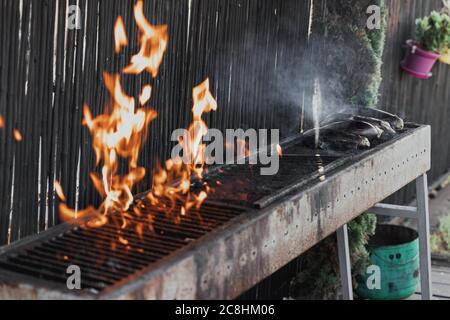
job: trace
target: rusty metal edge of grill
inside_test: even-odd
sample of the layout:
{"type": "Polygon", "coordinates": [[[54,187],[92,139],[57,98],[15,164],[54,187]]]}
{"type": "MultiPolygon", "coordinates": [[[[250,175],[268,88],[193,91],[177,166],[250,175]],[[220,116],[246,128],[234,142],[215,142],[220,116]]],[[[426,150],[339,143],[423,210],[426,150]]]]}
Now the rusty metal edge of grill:
{"type": "MultiPolygon", "coordinates": [[[[393,140],[357,155],[344,157],[338,166],[328,173],[327,183],[310,183],[290,190],[279,199],[279,203],[270,205],[262,210],[250,210],[232,220],[149,267],[107,288],[98,295],[77,296],[77,298],[123,299],[130,298],[169,298],[174,299],[201,298],[233,298],[277,270],[285,264],[299,255],[346,223],[413,180],[420,171],[406,170],[409,176],[394,184],[389,185],[390,189],[369,201],[357,210],[342,213],[341,219],[329,225],[324,224],[320,225],[321,213],[314,213],[313,207],[323,210],[324,199],[335,199],[338,192],[337,183],[347,177],[341,173],[350,170],[356,171],[369,163],[373,168],[375,161],[386,153],[395,153],[395,148],[405,148],[404,152],[424,149],[414,162],[422,172],[428,171],[430,166],[430,127],[417,125],[393,140]],[[277,221],[277,214],[283,222],[283,215],[307,215],[300,209],[307,198],[310,218],[306,217],[306,221],[313,223],[315,218],[319,221],[315,236],[310,229],[306,237],[309,241],[293,239],[289,251],[277,248],[270,252],[268,257],[260,258],[259,252],[269,247],[269,243],[263,243],[258,240],[258,246],[250,246],[255,240],[256,231],[263,231],[262,235],[271,234],[269,230],[258,230],[275,228],[277,221]],[[243,275],[248,273],[248,278],[238,283],[226,275],[227,271],[236,272],[233,267],[237,262],[243,275]],[[234,257],[236,251],[251,251],[249,255],[242,254],[235,262],[220,261],[228,256],[234,257]],[[248,261],[256,261],[260,270],[255,269],[245,270],[248,261]],[[235,248],[240,243],[246,243],[243,249],[235,248]],[[219,272],[215,276],[211,276],[210,271],[219,272]],[[329,198],[327,192],[332,192],[329,198]]],[[[0,254],[9,250],[34,241],[45,235],[38,235],[1,250],[0,254]]],[[[9,281],[0,274],[0,293],[7,289],[9,281]],[[2,289],[3,284],[7,287],[2,289]]],[[[31,288],[38,283],[32,277],[33,283],[24,290],[34,290],[39,299],[38,288],[31,288]]],[[[69,290],[65,292],[57,291],[61,295],[72,299],[73,295],[69,290]]],[[[298,222],[295,228],[305,238],[298,222]]],[[[21,275],[10,273],[21,280],[26,280],[21,275]]],[[[338,215],[339,210],[333,207],[334,215],[338,215]]],[[[396,156],[404,158],[402,152],[396,156]]],[[[71,227],[61,226],[61,230],[71,227]]],[[[389,165],[381,168],[388,170],[389,165]]],[[[273,236],[282,236],[274,232],[273,236]]],[[[286,230],[284,236],[290,235],[286,230]]],[[[275,248],[275,237],[272,244],[275,248]]],[[[46,287],[46,280],[42,285],[46,287]]]]}

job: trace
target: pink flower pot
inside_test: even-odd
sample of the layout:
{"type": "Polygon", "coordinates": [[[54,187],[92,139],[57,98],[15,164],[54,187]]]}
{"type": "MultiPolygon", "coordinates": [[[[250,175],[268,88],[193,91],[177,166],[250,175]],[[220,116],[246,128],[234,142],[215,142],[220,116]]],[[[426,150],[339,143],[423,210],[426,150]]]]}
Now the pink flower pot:
{"type": "Polygon", "coordinates": [[[427,51],[423,49],[416,43],[409,39],[406,44],[407,52],[406,58],[401,63],[401,67],[403,71],[412,76],[421,79],[429,79],[432,75],[431,71],[433,67],[437,60],[441,57],[441,53],[427,51]]]}

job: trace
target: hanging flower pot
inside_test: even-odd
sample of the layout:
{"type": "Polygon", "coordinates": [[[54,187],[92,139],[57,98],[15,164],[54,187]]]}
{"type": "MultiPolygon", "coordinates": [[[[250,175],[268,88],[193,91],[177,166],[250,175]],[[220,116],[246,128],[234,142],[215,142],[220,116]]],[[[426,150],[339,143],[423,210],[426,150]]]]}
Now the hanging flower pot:
{"type": "Polygon", "coordinates": [[[450,17],[446,14],[433,11],[430,15],[416,21],[416,41],[408,40],[406,44],[407,51],[405,59],[401,63],[401,67],[403,71],[412,76],[421,79],[429,79],[432,75],[431,71],[436,61],[441,57],[441,53],[450,46],[450,17]]]}
{"type": "Polygon", "coordinates": [[[437,52],[433,52],[422,49],[418,44],[411,40],[408,40],[406,46],[407,50],[407,54],[405,60],[401,62],[401,67],[403,71],[414,77],[421,79],[429,79],[432,75],[431,71],[436,62],[441,56],[441,54],[437,52]]]}
{"type": "Polygon", "coordinates": [[[450,49],[448,48],[446,48],[443,52],[442,56],[439,58],[440,62],[447,64],[449,64],[450,66],[450,49]]]}

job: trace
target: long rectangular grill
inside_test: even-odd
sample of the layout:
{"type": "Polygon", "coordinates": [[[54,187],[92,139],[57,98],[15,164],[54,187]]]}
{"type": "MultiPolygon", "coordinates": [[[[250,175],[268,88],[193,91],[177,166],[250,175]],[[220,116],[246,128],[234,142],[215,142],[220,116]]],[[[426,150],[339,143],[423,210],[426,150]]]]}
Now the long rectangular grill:
{"type": "MultiPolygon", "coordinates": [[[[194,208],[177,224],[160,210],[148,204],[145,214],[152,212],[153,219],[151,224],[144,218],[135,217],[127,221],[132,224],[141,223],[145,226],[151,226],[152,230],[146,229],[140,237],[134,229],[127,228],[123,229],[117,227],[112,218],[106,225],[99,228],[91,228],[85,225],[77,226],[65,232],[58,234],[43,242],[32,243],[8,254],[0,256],[0,268],[14,272],[19,272],[53,282],[65,284],[67,280],[66,270],[69,265],[78,265],[83,272],[83,288],[91,293],[97,294],[106,288],[157,262],[168,255],[176,253],[179,249],[226,223],[244,211],[240,208],[205,203],[200,210],[194,208]],[[121,243],[118,239],[119,235],[126,239],[126,244],[121,243]]],[[[176,212],[180,212],[181,207],[179,203],[172,209],[176,212]]]]}
{"type": "MultiPolygon", "coordinates": [[[[372,150],[339,156],[333,154],[317,156],[294,141],[284,148],[285,156],[281,159],[279,173],[275,176],[260,176],[259,165],[239,165],[225,167],[207,177],[211,181],[219,180],[221,184],[201,208],[192,210],[177,223],[163,212],[147,203],[143,217],[151,213],[153,230],[145,228],[141,238],[132,228],[120,229],[113,219],[105,226],[93,229],[82,223],[78,225],[62,225],[34,237],[26,239],[0,251],[0,297],[43,298],[177,298],[233,298],[263,279],[360,214],[416,178],[430,168],[430,129],[425,126],[411,126],[408,130],[392,141],[376,147],[372,150]],[[66,287],[68,265],[78,265],[82,272],[82,291],[70,291],[66,287]],[[128,243],[117,241],[120,234],[128,243]]],[[[144,218],[134,217],[128,221],[132,224],[148,222],[144,218]]]]}

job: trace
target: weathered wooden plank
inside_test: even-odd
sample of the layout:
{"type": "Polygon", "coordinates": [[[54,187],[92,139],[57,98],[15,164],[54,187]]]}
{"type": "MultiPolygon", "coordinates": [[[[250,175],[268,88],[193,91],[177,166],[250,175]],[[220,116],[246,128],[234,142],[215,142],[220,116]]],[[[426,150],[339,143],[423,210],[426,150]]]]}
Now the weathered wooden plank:
{"type": "MultiPolygon", "coordinates": [[[[433,264],[432,269],[432,277],[433,291],[434,299],[439,300],[450,300],[450,266],[446,265],[439,265],[433,264]]],[[[410,300],[414,300],[420,297],[421,291],[419,286],[415,296],[411,297],[410,300]]]]}
{"type": "MultiPolygon", "coordinates": [[[[399,64],[403,58],[404,52],[401,46],[406,40],[414,37],[415,19],[428,14],[433,10],[439,10],[442,6],[441,0],[422,1],[416,0],[408,1],[393,0],[387,2],[389,11],[386,46],[384,56],[383,79],[379,107],[400,115],[409,120],[430,124],[432,128],[432,146],[433,150],[432,167],[430,174],[430,181],[434,181],[447,172],[450,166],[450,144],[448,138],[447,125],[450,120],[450,113],[448,109],[448,102],[450,97],[448,86],[450,79],[450,70],[447,65],[438,63],[433,71],[434,75],[430,80],[422,81],[411,77],[401,72],[399,64]]],[[[413,185],[398,194],[394,200],[398,203],[409,203],[415,195],[413,185]]]]}

